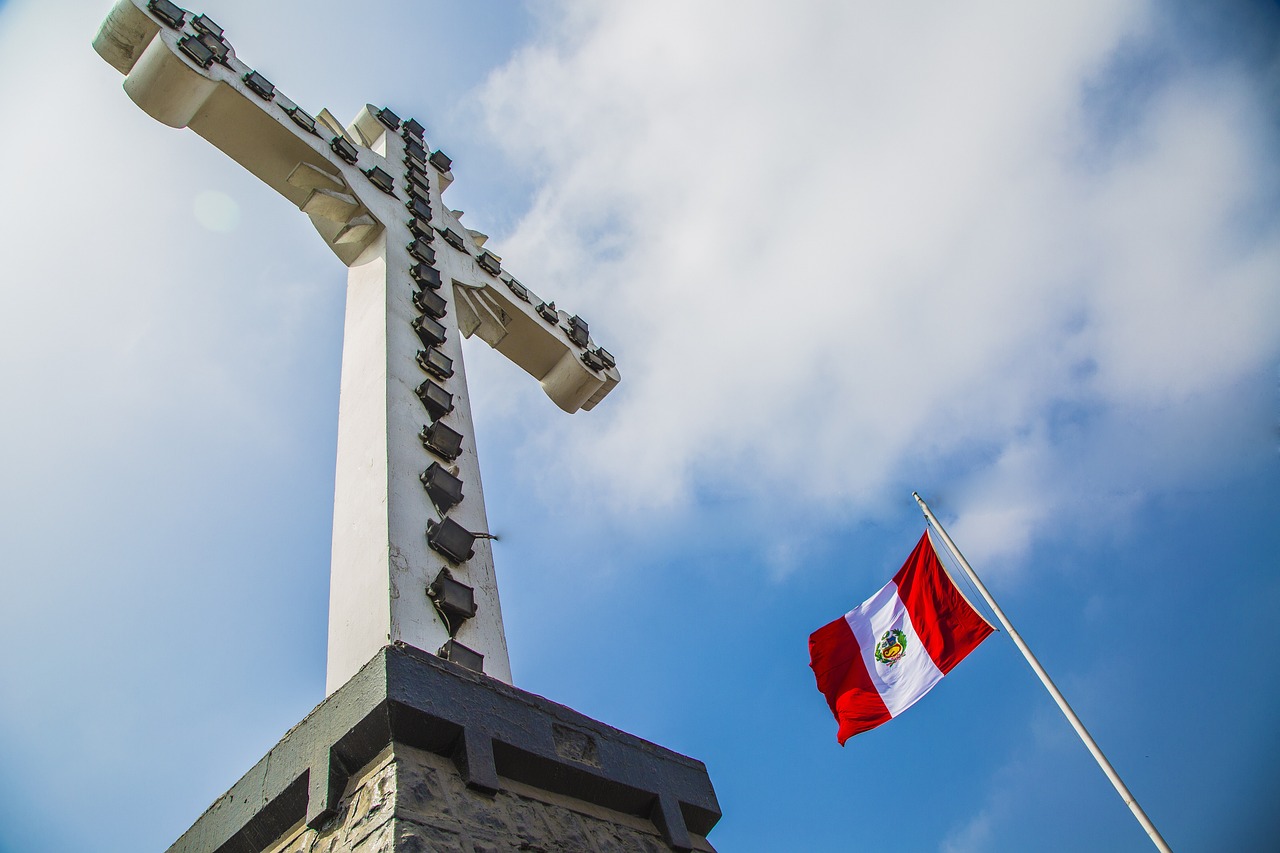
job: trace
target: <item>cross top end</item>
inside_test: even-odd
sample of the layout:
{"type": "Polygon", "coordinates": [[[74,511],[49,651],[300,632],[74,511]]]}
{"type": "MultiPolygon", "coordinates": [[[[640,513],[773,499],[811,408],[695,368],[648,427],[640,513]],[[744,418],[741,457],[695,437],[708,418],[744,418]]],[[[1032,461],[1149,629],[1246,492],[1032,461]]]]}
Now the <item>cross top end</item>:
{"type": "Polygon", "coordinates": [[[312,116],[237,56],[222,27],[204,15],[192,13],[167,0],[118,0],[92,44],[100,56],[125,76],[124,88],[133,101],[156,120],[173,128],[188,127],[218,147],[306,213],[330,249],[350,267],[391,227],[408,223],[407,249],[421,253],[438,235],[454,251],[469,257],[467,274],[452,281],[458,293],[458,324],[464,336],[477,335],[540,381],[547,394],[564,411],[590,410],[621,381],[614,356],[591,339],[587,322],[535,294],[503,268],[500,256],[485,248],[488,236],[461,225],[462,212],[431,204],[453,181],[451,157],[426,145],[424,127],[415,119],[402,120],[390,109],[367,104],[345,128],[326,108],[312,116]],[[398,181],[398,159],[408,168],[398,181]]]}

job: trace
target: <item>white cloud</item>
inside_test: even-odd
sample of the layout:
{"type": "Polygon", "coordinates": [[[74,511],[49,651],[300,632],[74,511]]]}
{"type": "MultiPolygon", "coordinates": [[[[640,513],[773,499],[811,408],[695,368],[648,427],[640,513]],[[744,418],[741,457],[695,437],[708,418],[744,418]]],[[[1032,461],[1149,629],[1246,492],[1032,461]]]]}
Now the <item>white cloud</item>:
{"type": "Polygon", "coordinates": [[[490,78],[485,94],[489,122],[521,165],[544,177],[531,210],[502,247],[529,282],[554,281],[558,299],[592,319],[595,338],[618,353],[625,383],[596,413],[556,428],[581,465],[614,484],[613,502],[629,509],[680,506],[707,482],[725,491],[775,492],[803,504],[867,512],[904,478],[954,487],[960,518],[990,555],[1018,552],[1047,517],[1090,516],[1102,503],[1121,513],[1149,490],[1207,471],[1199,455],[1185,467],[1165,453],[1117,467],[1128,424],[1156,446],[1207,430],[1206,399],[1224,402],[1277,353],[1280,257],[1274,209],[1256,210],[1277,185],[1253,83],[1239,70],[1178,69],[1107,136],[1084,105],[1086,93],[1127,84],[1110,63],[1161,29],[1144,3],[931,5],[719,3],[578,3],[561,3],[548,34],[490,78]]]}

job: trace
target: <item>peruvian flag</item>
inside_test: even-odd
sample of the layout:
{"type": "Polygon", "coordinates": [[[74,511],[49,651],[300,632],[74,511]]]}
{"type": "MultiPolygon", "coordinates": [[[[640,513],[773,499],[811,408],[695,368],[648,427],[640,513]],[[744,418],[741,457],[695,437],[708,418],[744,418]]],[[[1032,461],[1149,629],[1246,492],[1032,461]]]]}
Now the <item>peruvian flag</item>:
{"type": "Polygon", "coordinates": [[[808,642],[818,689],[825,695],[839,726],[837,737],[842,746],[849,737],[880,725],[909,708],[994,630],[958,590],[936,555],[926,530],[910,557],[889,583],[863,604],[813,633],[808,642]]]}

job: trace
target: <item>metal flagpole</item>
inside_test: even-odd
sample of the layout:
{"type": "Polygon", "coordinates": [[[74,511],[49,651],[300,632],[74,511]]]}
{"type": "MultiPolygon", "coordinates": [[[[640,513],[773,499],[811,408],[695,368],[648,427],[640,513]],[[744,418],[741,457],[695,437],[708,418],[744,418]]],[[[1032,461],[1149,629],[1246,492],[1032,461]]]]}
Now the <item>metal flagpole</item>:
{"type": "Polygon", "coordinates": [[[952,555],[975,585],[1006,631],[1083,741],[1115,788],[1157,848],[1164,853],[1171,853],[1170,849],[1160,834],[1061,693],[995,601],[987,589],[918,493],[913,492],[913,496],[921,507],[928,523],[936,529],[952,555]]]}

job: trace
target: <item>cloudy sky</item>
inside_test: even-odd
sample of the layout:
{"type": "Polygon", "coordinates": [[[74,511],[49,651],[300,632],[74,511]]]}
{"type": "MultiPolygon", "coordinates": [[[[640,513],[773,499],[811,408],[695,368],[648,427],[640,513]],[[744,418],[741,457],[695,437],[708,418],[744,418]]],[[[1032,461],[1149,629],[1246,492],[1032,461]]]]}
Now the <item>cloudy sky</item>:
{"type": "MultiPolygon", "coordinates": [[[[516,685],[706,762],[726,815],[710,838],[722,850],[1143,850],[1145,837],[1004,635],[994,636],[910,713],[841,747],[807,665],[807,634],[868,597],[895,572],[924,528],[910,491],[922,492],[1025,635],[1175,850],[1274,849],[1280,753],[1280,523],[1280,6],[1259,2],[667,2],[207,1],[240,56],[305,108],[349,119],[368,101],[419,119],[456,164],[448,198],[530,287],[589,320],[594,338],[617,355],[624,382],[594,412],[564,416],[525,375],[475,340],[466,353],[516,685]]],[[[0,294],[0,852],[162,850],[323,696],[328,560],[345,272],[298,212],[193,133],[164,128],[136,108],[89,45],[109,2],[0,0],[1,228],[10,257],[0,294]]]]}

